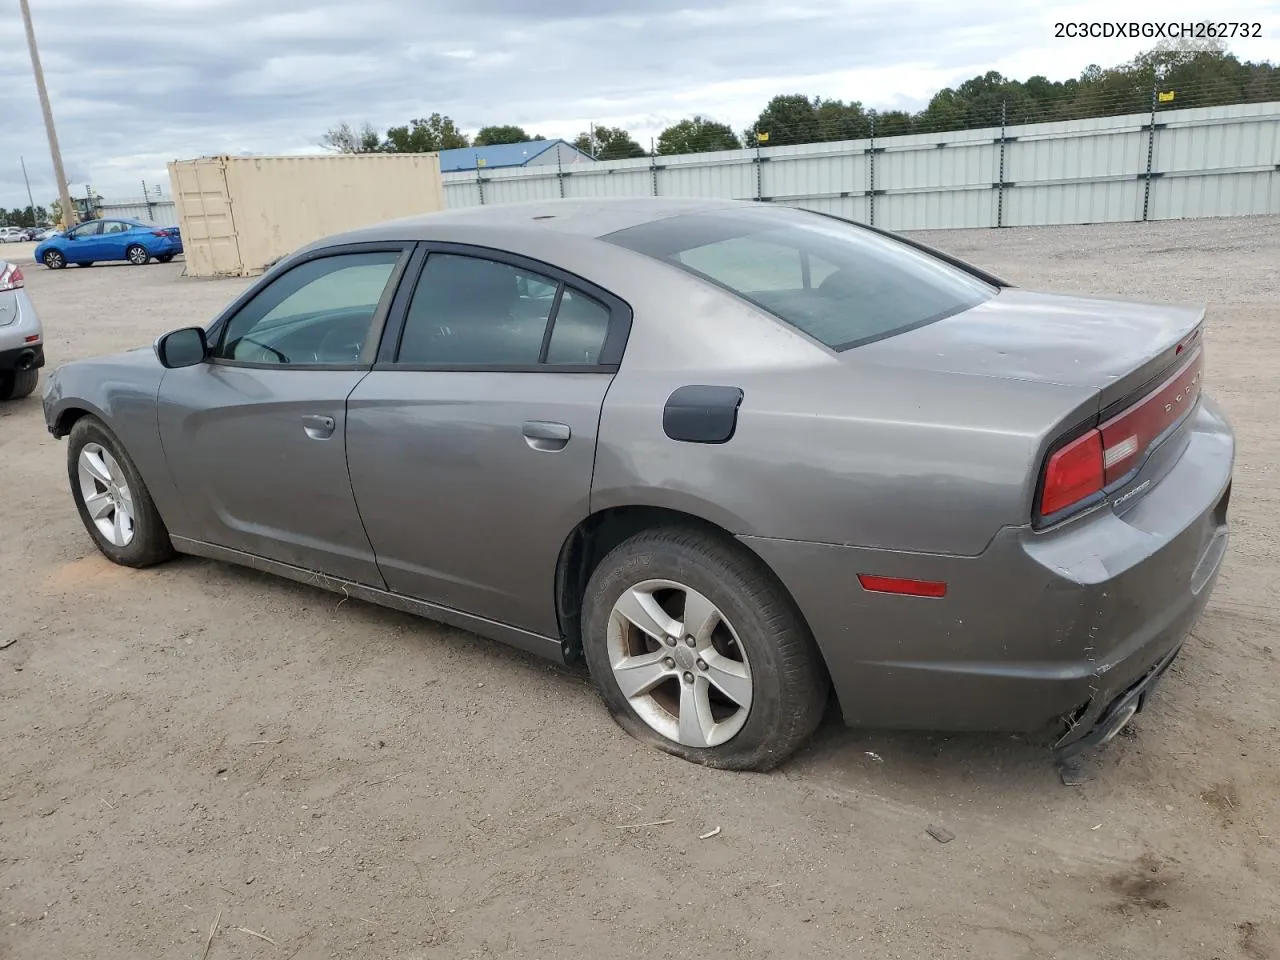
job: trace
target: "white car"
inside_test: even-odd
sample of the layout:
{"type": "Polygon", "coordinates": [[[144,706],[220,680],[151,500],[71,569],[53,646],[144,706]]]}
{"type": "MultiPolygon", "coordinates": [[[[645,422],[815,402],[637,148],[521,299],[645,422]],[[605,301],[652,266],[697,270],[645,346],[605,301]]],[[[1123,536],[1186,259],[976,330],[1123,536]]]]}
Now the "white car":
{"type": "Polygon", "coordinates": [[[26,240],[25,229],[20,227],[7,226],[5,227],[0,227],[0,242],[8,243],[11,242],[23,242],[26,240]]]}
{"type": "Polygon", "coordinates": [[[37,385],[40,367],[44,366],[43,337],[42,327],[32,302],[25,291],[23,274],[17,265],[0,259],[0,401],[19,399],[30,395],[37,385]]]}

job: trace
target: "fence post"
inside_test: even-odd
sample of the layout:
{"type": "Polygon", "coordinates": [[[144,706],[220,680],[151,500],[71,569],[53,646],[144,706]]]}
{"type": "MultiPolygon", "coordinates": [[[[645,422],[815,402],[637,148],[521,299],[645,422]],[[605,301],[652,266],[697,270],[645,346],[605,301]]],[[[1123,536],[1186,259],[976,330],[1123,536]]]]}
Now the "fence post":
{"type": "Polygon", "coordinates": [[[658,167],[656,163],[656,145],[654,140],[651,136],[650,166],[651,174],[651,184],[652,196],[656,197],[659,195],[658,184],[658,167]]]}
{"type": "Polygon", "coordinates": [[[870,226],[875,226],[876,168],[876,135],[875,131],[876,111],[872,110],[869,115],[870,125],[870,145],[868,149],[869,164],[868,171],[868,221],[870,226]]]}
{"type": "Polygon", "coordinates": [[[476,180],[478,191],[480,205],[485,205],[484,182],[480,172],[480,166],[479,159],[477,156],[476,165],[476,180]]]}
{"type": "Polygon", "coordinates": [[[754,161],[756,173],[756,202],[761,201],[763,197],[762,182],[762,168],[761,147],[760,132],[757,127],[755,130],[755,156],[754,161]]]}
{"type": "Polygon", "coordinates": [[[557,163],[557,176],[559,196],[562,200],[565,197],[564,176],[561,153],[558,144],[556,150],[557,163]]]}
{"type": "Polygon", "coordinates": [[[1003,99],[1001,104],[1000,127],[999,160],[999,172],[997,188],[998,193],[997,202],[997,217],[996,228],[1003,228],[1003,197],[1005,182],[1006,156],[1006,122],[1007,118],[1006,103],[1003,99]]]}
{"type": "Polygon", "coordinates": [[[1151,96],[1151,109],[1148,135],[1148,145],[1145,177],[1142,222],[1148,221],[1149,206],[1153,163],[1154,142],[1156,129],[1156,114],[1158,98],[1159,80],[1158,74],[1153,80],[1153,86],[1151,96]]]}

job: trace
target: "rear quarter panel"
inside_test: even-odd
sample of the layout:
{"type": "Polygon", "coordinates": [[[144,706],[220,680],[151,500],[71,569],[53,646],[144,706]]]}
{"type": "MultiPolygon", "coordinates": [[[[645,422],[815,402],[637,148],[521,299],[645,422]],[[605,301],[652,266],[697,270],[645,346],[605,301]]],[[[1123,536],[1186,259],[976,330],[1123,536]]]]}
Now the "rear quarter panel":
{"type": "Polygon", "coordinates": [[[752,306],[681,275],[632,298],[635,317],[626,354],[603,407],[591,509],[640,504],[678,509],[713,521],[736,535],[971,556],[979,554],[1003,526],[1028,525],[1042,454],[1062,426],[1097,413],[1096,389],[933,371],[914,371],[880,365],[853,350],[835,354],[752,306]],[[662,410],[671,391],[688,384],[736,386],[745,391],[734,436],[724,444],[677,443],[663,433],[662,410]]]}

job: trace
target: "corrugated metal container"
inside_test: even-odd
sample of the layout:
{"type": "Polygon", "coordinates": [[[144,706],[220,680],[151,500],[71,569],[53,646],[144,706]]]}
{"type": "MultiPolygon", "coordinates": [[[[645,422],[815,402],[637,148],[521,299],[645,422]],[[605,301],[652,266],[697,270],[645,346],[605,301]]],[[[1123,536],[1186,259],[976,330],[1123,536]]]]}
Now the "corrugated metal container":
{"type": "Polygon", "coordinates": [[[179,222],[176,207],[173,201],[165,200],[147,202],[140,201],[105,203],[99,206],[103,220],[116,217],[140,220],[162,226],[177,226],[179,222]]]}
{"type": "Polygon", "coordinates": [[[189,276],[252,276],[262,272],[273,261],[309,243],[332,234],[404,216],[443,210],[444,195],[437,154],[379,154],[265,157],[215,157],[169,163],[172,192],[182,233],[189,276]]]}

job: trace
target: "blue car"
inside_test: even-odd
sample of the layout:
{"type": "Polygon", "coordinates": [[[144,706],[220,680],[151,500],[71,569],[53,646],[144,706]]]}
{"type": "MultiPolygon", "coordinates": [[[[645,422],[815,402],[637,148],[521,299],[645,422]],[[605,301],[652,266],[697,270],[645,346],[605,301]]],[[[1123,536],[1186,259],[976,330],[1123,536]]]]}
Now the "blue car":
{"type": "Polygon", "coordinates": [[[119,218],[87,221],[65,232],[56,234],[38,245],[34,254],[35,260],[51,269],[60,269],[71,263],[88,266],[101,261],[126,261],[135,265],[145,265],[153,258],[165,264],[184,251],[178,227],[165,227],[130,219],[119,218]]]}

